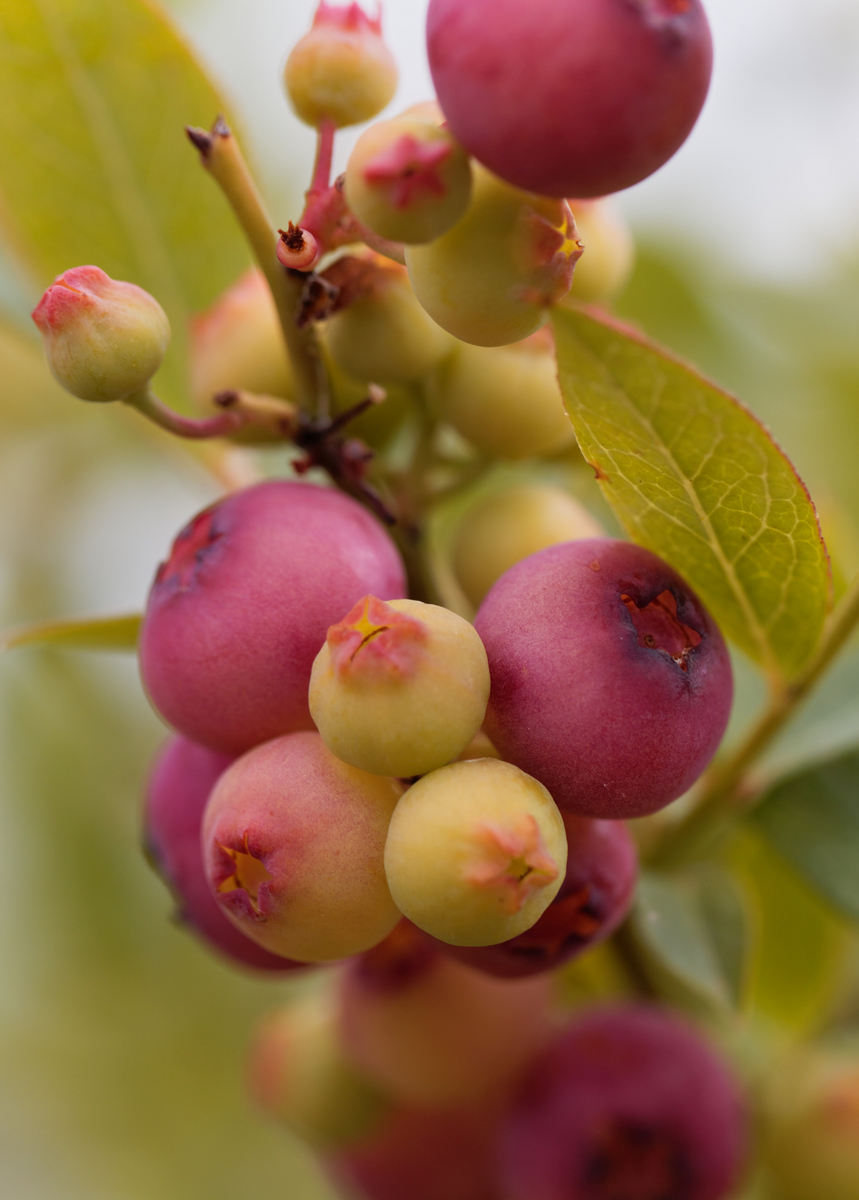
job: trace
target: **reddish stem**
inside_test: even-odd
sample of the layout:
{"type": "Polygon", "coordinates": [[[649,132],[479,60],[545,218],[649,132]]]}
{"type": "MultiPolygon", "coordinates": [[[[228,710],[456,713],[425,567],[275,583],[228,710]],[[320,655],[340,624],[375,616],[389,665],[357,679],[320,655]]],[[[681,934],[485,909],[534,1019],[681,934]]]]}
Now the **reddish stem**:
{"type": "Polygon", "coordinates": [[[330,181],[333,157],[334,138],[336,131],[336,125],[329,119],[325,118],[319,123],[316,156],[311,184],[307,194],[308,198],[326,191],[330,185],[330,181]]]}
{"type": "Polygon", "coordinates": [[[200,440],[228,436],[238,430],[246,422],[241,414],[227,411],[209,418],[197,419],[187,417],[174,411],[160,401],[150,392],[143,392],[127,398],[126,402],[156,424],[177,436],[187,439],[200,440]]]}

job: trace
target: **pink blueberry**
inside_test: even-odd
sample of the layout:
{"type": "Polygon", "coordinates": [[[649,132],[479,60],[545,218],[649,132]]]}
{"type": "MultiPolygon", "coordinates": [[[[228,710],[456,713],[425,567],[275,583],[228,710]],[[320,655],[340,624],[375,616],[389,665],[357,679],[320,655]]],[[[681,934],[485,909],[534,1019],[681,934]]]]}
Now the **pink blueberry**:
{"type": "Polygon", "coordinates": [[[717,749],[727,724],[732,698],[732,674],[727,648],[713,619],[679,574],[647,549],[622,541],[598,538],[551,546],[516,564],[491,588],[474,621],[488,654],[492,689],[484,728],[501,755],[544,784],[561,810],[595,818],[624,819],[651,814],[682,794],[695,782],[717,749]]]}
{"type": "Polygon", "coordinates": [[[269,952],[247,937],[225,916],[211,891],[204,871],[201,840],[201,824],[206,803],[217,781],[233,760],[181,737],[173,737],[164,747],[156,760],[147,791],[144,816],[144,839],[146,851],[155,867],[175,896],[179,919],[210,946],[237,964],[269,972],[289,972],[304,965],[269,952]]]}
{"type": "Polygon", "coordinates": [[[722,1200],[737,1182],[744,1156],[746,1135],[743,1109],[737,1085],[726,1065],[694,1029],[672,1014],[636,1004],[594,1011],[576,1020],[550,1044],[534,1067],[507,1119],[500,1142],[506,1200],[722,1200]]]}
{"type": "Polygon", "coordinates": [[[398,552],[382,526],[355,501],[336,491],[299,482],[267,482],[235,493],[200,513],[177,537],[168,560],[159,567],[149,598],[140,641],[140,671],[152,703],[167,723],[193,740],[233,756],[282,733],[313,728],[307,696],[311,667],[329,628],[368,591],[386,600],[405,595],[405,578],[398,552]]]}

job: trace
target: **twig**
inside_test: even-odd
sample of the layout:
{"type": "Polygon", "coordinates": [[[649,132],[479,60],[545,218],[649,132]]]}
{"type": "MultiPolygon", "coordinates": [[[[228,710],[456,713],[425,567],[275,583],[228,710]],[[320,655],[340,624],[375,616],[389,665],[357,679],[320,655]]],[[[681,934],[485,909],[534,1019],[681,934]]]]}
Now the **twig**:
{"type": "Polygon", "coordinates": [[[277,260],[276,251],[278,236],[235,138],[220,116],[211,131],[188,127],[186,131],[190,140],[200,152],[202,163],[223,190],[247,238],[272,292],[293,370],[297,399],[302,407],[311,412],[316,411],[317,391],[316,345],[312,332],[299,330],[296,324],[296,316],[305,280],[303,273],[286,270],[277,260]]]}

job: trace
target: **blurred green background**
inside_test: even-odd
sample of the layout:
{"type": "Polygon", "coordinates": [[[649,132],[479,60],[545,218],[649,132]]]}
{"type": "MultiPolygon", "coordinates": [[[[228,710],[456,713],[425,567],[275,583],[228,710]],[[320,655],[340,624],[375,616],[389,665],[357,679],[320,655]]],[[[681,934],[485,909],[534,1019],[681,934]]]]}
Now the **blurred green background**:
{"type": "MultiPolygon", "coordinates": [[[[148,764],[164,732],[141,693],[132,659],[27,648],[0,658],[0,791],[5,901],[0,909],[0,1196],[46,1200],[220,1200],[250,1191],[297,1200],[321,1200],[332,1195],[306,1151],[252,1112],[244,1096],[241,1066],[254,1018],[289,992],[288,985],[238,977],[170,923],[171,900],[139,852],[139,808],[148,764]]],[[[627,205],[639,232],[638,268],[618,309],[740,395],[773,431],[802,474],[819,506],[839,580],[859,570],[859,259],[848,228],[819,237],[815,254],[803,234],[802,269],[780,271],[730,248],[733,220],[764,221],[760,209],[739,204],[715,224],[686,219],[684,201],[709,144],[691,146],[692,166],[678,164],[677,186],[659,181],[661,200],[627,205]]],[[[55,615],[138,610],[156,564],[184,519],[218,493],[218,485],[197,458],[149,434],[132,414],[73,403],[50,382],[26,315],[50,276],[44,261],[28,269],[15,237],[0,273],[0,628],[55,615]]],[[[280,36],[279,58],[305,25],[311,3],[280,4],[275,31],[267,24],[273,5],[225,0],[192,4],[171,5],[191,36],[198,38],[244,125],[259,132],[251,140],[279,220],[291,215],[310,152],[310,136],[267,108],[278,82],[256,83],[254,65],[280,36]],[[226,49],[240,11],[249,35],[231,56],[226,49]]],[[[774,939],[757,968],[758,1008],[786,1029],[816,1029],[844,994],[831,947],[844,945],[840,926],[788,872],[760,913],[774,939]],[[778,942],[775,912],[791,897],[794,941],[778,942]],[[812,987],[804,988],[815,953],[822,964],[812,987]]],[[[859,741],[859,660],[847,656],[770,757],[772,768],[859,741]]],[[[402,99],[420,98],[426,87],[417,44],[422,4],[398,0],[390,15],[398,38],[415,40],[402,99]]],[[[728,105],[708,115],[713,145],[742,117],[728,105]]],[[[208,253],[193,222],[173,236],[188,242],[188,271],[208,253]]],[[[740,716],[747,715],[759,692],[741,665],[740,716]]],[[[206,268],[212,296],[242,261],[239,249],[223,271],[206,268]]],[[[746,870],[761,879],[760,850],[745,849],[746,870]]],[[[83,18],[98,5],[56,2],[56,7],[83,18]]],[[[11,59],[0,40],[0,91],[11,59]]],[[[12,4],[0,31],[13,38],[12,4]]],[[[771,114],[774,142],[783,132],[778,113],[771,114]]],[[[120,60],[129,47],[120,42],[110,49],[120,60]]],[[[170,385],[182,391],[179,366],[170,385]]],[[[754,243],[754,228],[737,236],[754,243]]]]}

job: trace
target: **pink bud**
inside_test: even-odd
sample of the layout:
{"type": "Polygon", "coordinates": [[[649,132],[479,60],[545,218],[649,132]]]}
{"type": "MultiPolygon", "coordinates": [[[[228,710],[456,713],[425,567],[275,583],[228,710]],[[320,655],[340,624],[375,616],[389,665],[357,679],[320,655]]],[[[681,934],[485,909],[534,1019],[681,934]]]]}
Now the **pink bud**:
{"type": "Polygon", "coordinates": [[[97,266],[82,266],[67,271],[56,278],[31,315],[43,336],[47,361],[53,375],[68,392],[82,399],[100,402],[124,399],[145,388],[162,363],[170,338],[170,327],[165,312],[153,297],[135,284],[113,280],[97,266]]]}

